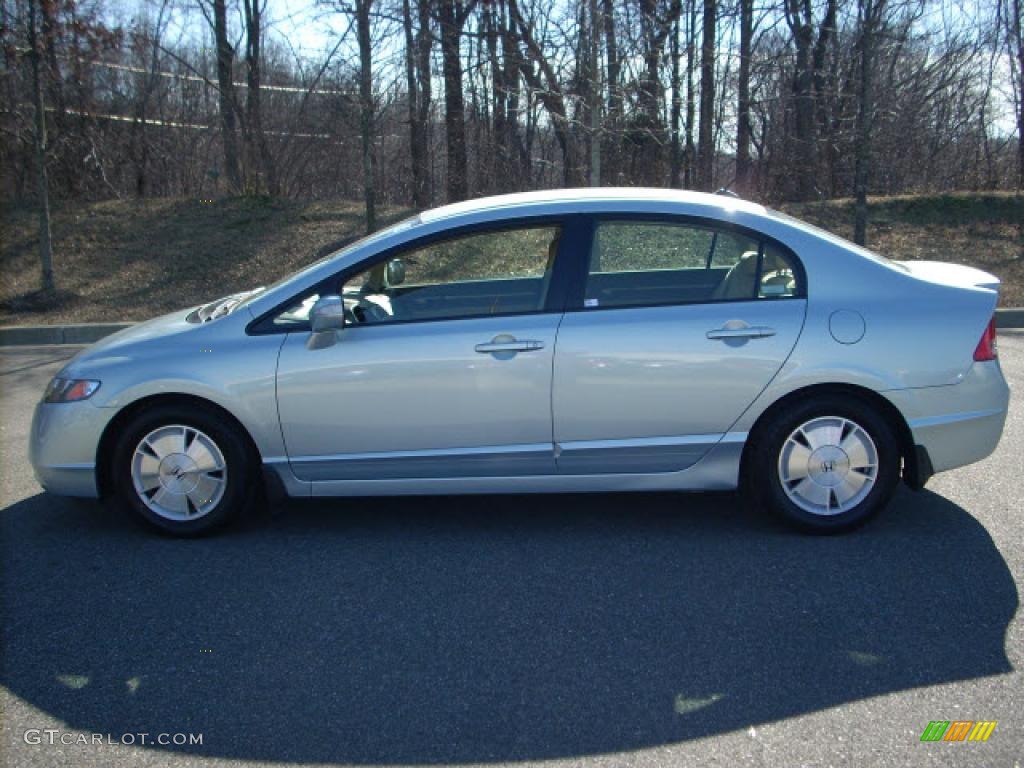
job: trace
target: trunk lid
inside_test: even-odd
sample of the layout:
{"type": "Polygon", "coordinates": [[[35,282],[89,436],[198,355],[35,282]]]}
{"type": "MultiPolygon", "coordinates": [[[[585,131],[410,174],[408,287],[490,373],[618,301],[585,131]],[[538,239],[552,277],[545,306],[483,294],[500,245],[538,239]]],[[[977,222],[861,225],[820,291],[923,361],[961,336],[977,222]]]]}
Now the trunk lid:
{"type": "Polygon", "coordinates": [[[1000,284],[999,278],[985,271],[972,267],[952,263],[928,261],[912,261],[898,261],[915,278],[942,285],[959,288],[967,288],[984,289],[997,292],[1000,284]]]}

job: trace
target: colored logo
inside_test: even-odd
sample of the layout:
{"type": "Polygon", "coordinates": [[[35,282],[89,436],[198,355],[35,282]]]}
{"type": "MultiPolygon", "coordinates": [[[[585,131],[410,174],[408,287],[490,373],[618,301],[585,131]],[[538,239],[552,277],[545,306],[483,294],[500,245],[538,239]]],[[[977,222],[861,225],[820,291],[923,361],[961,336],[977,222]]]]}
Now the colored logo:
{"type": "Polygon", "coordinates": [[[948,741],[987,741],[997,725],[997,721],[930,721],[923,733],[920,740],[925,742],[948,741]]]}

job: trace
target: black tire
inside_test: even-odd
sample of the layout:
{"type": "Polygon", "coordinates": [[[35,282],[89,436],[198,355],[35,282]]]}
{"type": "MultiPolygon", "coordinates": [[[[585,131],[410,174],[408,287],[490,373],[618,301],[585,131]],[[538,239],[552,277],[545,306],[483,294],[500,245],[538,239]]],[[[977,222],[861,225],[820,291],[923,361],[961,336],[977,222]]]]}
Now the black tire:
{"type": "Polygon", "coordinates": [[[113,492],[111,500],[115,506],[151,527],[174,536],[193,537],[211,533],[239,515],[249,499],[252,488],[259,484],[253,482],[255,465],[248,442],[238,429],[226,422],[221,415],[208,408],[170,404],[153,407],[135,416],[122,431],[110,458],[109,475],[113,492]],[[143,438],[156,430],[170,425],[179,425],[197,430],[213,441],[223,456],[226,468],[223,474],[224,486],[218,502],[207,510],[197,511],[193,519],[175,520],[159,515],[143,501],[133,484],[132,467],[136,450],[143,438]]]}
{"type": "Polygon", "coordinates": [[[877,515],[889,502],[899,480],[901,456],[897,432],[870,404],[855,396],[823,394],[811,396],[777,413],[753,435],[744,465],[744,492],[755,505],[777,515],[791,525],[805,532],[820,534],[842,533],[860,527],[877,515]],[[795,503],[785,491],[780,473],[780,457],[788,439],[800,427],[816,418],[839,417],[854,423],[864,430],[873,442],[877,452],[877,467],[873,485],[867,495],[848,509],[832,514],[813,513],[795,503]]]}

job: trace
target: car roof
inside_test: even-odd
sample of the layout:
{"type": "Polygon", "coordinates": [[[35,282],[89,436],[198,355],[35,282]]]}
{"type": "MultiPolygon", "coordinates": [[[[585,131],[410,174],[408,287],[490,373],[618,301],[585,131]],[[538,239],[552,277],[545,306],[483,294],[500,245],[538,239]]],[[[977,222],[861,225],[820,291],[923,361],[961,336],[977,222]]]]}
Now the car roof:
{"type": "Polygon", "coordinates": [[[419,221],[426,224],[463,216],[499,213],[517,208],[539,207],[556,204],[560,207],[575,204],[586,210],[602,209],[606,205],[613,210],[616,203],[642,204],[647,203],[660,205],[675,204],[719,209],[723,211],[741,211],[753,214],[765,215],[768,211],[764,206],[729,195],[659,188],[607,187],[557,189],[508,194],[474,199],[455,203],[424,211],[419,217],[419,221]]]}

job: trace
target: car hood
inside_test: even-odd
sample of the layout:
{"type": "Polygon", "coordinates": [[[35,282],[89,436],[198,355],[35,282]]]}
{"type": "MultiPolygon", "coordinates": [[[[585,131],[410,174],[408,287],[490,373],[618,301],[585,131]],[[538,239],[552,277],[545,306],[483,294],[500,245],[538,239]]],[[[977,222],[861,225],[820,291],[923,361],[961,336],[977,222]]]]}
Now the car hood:
{"type": "Polygon", "coordinates": [[[90,374],[110,365],[125,363],[138,352],[141,345],[156,341],[171,341],[180,334],[193,333],[204,325],[190,322],[186,319],[194,308],[173,312],[132,326],[105,337],[77,354],[58,375],[72,377],[85,377],[86,372],[90,374]]]}
{"type": "MultiPolygon", "coordinates": [[[[173,312],[132,326],[104,338],[84,350],[65,367],[66,372],[90,363],[94,365],[104,362],[123,362],[129,351],[137,353],[139,345],[160,340],[171,341],[175,336],[209,329],[241,308],[241,302],[263,290],[259,288],[253,290],[231,294],[209,303],[173,312]]],[[[245,318],[251,319],[246,311],[245,318]]]]}

